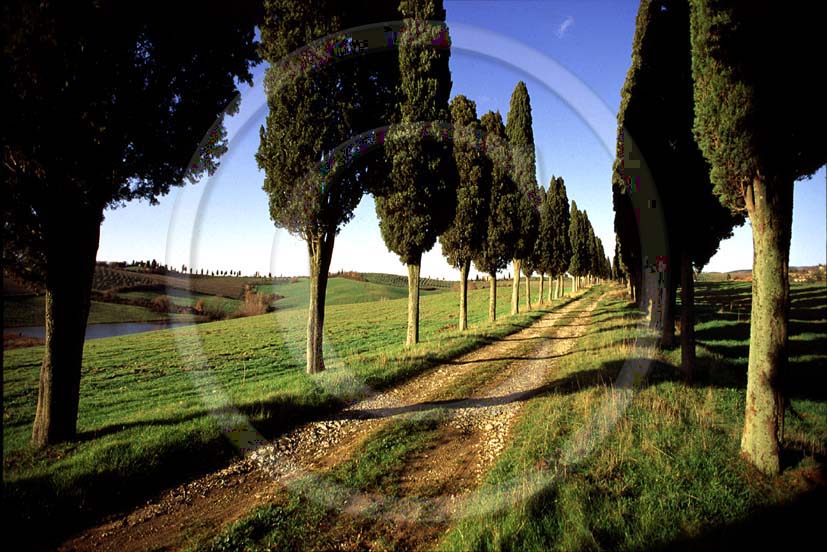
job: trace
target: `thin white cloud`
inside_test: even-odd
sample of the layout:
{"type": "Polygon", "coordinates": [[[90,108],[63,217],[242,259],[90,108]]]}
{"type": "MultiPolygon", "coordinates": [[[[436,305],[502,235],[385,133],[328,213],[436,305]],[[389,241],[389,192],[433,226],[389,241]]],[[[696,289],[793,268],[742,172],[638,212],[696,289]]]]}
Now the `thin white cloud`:
{"type": "Polygon", "coordinates": [[[574,25],[575,20],[572,16],[568,16],[560,25],[557,31],[558,38],[562,39],[570,27],[574,25]]]}

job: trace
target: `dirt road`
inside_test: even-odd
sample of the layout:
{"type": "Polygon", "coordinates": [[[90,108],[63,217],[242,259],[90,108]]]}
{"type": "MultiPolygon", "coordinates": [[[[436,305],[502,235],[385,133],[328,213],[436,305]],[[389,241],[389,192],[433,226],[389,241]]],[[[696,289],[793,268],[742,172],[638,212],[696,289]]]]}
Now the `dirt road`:
{"type": "MultiPolygon", "coordinates": [[[[594,293],[547,314],[526,328],[446,364],[434,368],[398,386],[366,398],[326,420],[306,424],[251,453],[226,468],[172,489],[134,511],[84,531],[64,543],[59,550],[118,550],[176,549],[208,536],[245,515],[252,507],[272,501],[290,480],[326,470],[348,459],[376,430],[398,416],[435,409],[447,409],[450,415],[436,428],[435,445],[409,459],[402,472],[404,497],[353,497],[345,515],[356,516],[365,508],[405,523],[377,524],[375,531],[384,531],[382,527],[393,528],[394,535],[380,535],[407,548],[427,548],[440,534],[462,501],[463,494],[471,492],[508,442],[510,428],[525,402],[546,382],[555,369],[555,359],[571,352],[599,298],[594,293]],[[461,400],[444,401],[444,391],[468,379],[483,363],[496,363],[504,368],[461,400]],[[433,488],[441,489],[439,496],[433,497],[433,488]]],[[[331,539],[353,542],[354,535],[335,534],[331,539]]],[[[371,539],[376,535],[366,534],[358,538],[371,539]]]]}

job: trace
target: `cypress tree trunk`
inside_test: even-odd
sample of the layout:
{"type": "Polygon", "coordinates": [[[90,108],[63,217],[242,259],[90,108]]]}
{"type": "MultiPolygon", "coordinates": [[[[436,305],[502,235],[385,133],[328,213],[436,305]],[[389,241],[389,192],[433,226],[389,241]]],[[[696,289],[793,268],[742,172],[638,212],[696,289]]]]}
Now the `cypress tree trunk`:
{"type": "Polygon", "coordinates": [[[323,333],[325,309],[326,289],[335,236],[334,232],[329,234],[325,237],[317,237],[307,241],[308,248],[310,271],[310,295],[308,311],[306,362],[306,373],[312,374],[324,371],[323,348],[323,333]]]}
{"type": "Polygon", "coordinates": [[[47,228],[49,248],[46,255],[47,270],[45,315],[46,329],[44,354],[40,372],[37,404],[31,442],[36,448],[74,439],[77,434],[77,421],[81,372],[86,328],[91,301],[91,293],[97,249],[99,244],[101,213],[86,214],[75,208],[64,206],[74,216],[68,221],[59,216],[51,218],[55,221],[47,228]]]}
{"type": "Polygon", "coordinates": [[[519,313],[519,287],[520,279],[521,261],[517,259],[513,259],[514,278],[512,284],[512,290],[511,313],[512,316],[519,313]]]}
{"type": "Polygon", "coordinates": [[[551,304],[552,300],[557,298],[557,291],[553,283],[554,278],[552,274],[548,274],[548,282],[547,301],[551,304]]]}
{"type": "Polygon", "coordinates": [[[414,263],[408,264],[408,322],[406,342],[406,346],[410,347],[418,343],[419,339],[418,325],[419,319],[419,303],[420,281],[421,253],[414,263]]]}
{"type": "Polygon", "coordinates": [[[682,305],[681,320],[681,371],[685,379],[690,382],[694,379],[696,351],[694,325],[694,284],[692,274],[692,262],[685,248],[682,252],[681,265],[681,301],[682,305]]]}
{"type": "Polygon", "coordinates": [[[459,330],[464,332],[467,328],[467,279],[470,266],[470,261],[466,261],[461,264],[460,271],[460,301],[459,324],[459,330]]]}
{"type": "Polygon", "coordinates": [[[752,227],[754,249],[752,283],[752,296],[748,374],[744,428],[741,443],[741,451],[759,470],[768,475],[777,474],[780,469],[779,452],[783,423],[784,407],[779,378],[786,367],[789,305],[789,282],[788,278],[793,196],[793,184],[785,182],[769,182],[763,177],[757,177],[746,192],[746,203],[752,227]]]}
{"type": "Polygon", "coordinates": [[[558,286],[558,298],[561,298],[565,296],[565,274],[562,274],[558,276],[559,285],[558,286]]]}
{"type": "Polygon", "coordinates": [[[676,305],[675,298],[676,287],[672,283],[671,273],[667,271],[663,273],[666,280],[666,285],[664,289],[665,293],[663,308],[662,323],[663,323],[661,341],[664,346],[670,348],[674,346],[675,340],[675,331],[674,310],[676,305]]]}
{"type": "Polygon", "coordinates": [[[544,282],[545,278],[545,273],[541,272],[539,278],[539,288],[538,301],[538,305],[541,305],[543,302],[544,282]]]}
{"type": "Polygon", "coordinates": [[[489,277],[490,284],[489,307],[489,319],[491,323],[496,321],[497,289],[497,284],[496,273],[491,273],[489,277]]]}
{"type": "Polygon", "coordinates": [[[531,301],[531,291],[530,287],[531,277],[530,275],[527,275],[525,280],[526,286],[526,311],[531,310],[532,306],[531,301]]]}

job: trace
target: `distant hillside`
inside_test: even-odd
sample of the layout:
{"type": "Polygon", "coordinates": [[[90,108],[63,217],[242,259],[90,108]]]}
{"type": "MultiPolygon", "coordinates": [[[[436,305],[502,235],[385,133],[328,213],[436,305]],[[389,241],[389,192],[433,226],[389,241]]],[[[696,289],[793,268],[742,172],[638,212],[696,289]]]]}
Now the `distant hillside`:
{"type": "MultiPolygon", "coordinates": [[[[812,266],[796,266],[789,269],[791,282],[805,282],[824,281],[827,276],[825,269],[825,265],[814,265],[812,266]]],[[[703,272],[697,276],[697,280],[705,282],[726,281],[751,281],[752,277],[752,273],[751,269],[742,269],[726,272],[703,272]]]]}
{"type": "MultiPolygon", "coordinates": [[[[408,281],[406,276],[380,273],[354,273],[362,275],[364,281],[384,285],[408,288],[408,281]]],[[[420,286],[422,290],[450,289],[457,281],[432,279],[430,278],[420,278],[420,286]]],[[[353,273],[343,273],[346,274],[355,274],[353,273]]]]}
{"type": "Polygon", "coordinates": [[[93,289],[100,291],[108,291],[123,290],[127,288],[162,285],[171,288],[187,290],[206,295],[212,295],[234,299],[238,299],[243,295],[246,285],[257,285],[273,283],[274,279],[265,278],[197,275],[189,275],[177,272],[172,274],[160,274],[149,272],[141,272],[99,265],[95,268],[95,278],[93,282],[93,289]]]}

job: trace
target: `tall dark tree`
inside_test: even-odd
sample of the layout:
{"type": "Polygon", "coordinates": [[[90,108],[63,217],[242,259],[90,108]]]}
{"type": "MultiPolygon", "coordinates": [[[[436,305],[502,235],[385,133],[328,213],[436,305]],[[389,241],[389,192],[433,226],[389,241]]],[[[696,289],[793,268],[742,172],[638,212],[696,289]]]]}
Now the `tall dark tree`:
{"type": "Polygon", "coordinates": [[[694,80],[695,136],[704,156],[709,161],[714,189],[726,207],[747,210],[753,233],[752,307],[745,419],[740,451],[766,475],[780,472],[779,452],[784,412],[782,375],[786,369],[789,303],[789,255],[794,181],[813,173],[827,161],[827,106],[820,86],[791,86],[812,71],[814,58],[823,48],[823,8],[800,7],[761,1],[715,2],[707,0],[693,0],[691,11],[692,72],[694,80]],[[766,40],[780,31],[784,34],[782,40],[766,40]]]}
{"type": "Polygon", "coordinates": [[[519,208],[517,218],[519,232],[514,246],[513,261],[514,278],[512,289],[512,314],[519,313],[519,286],[522,261],[532,255],[539,225],[539,207],[536,177],[535,149],[533,133],[530,99],[525,83],[519,80],[512,94],[506,126],[506,134],[512,151],[513,163],[513,177],[519,192],[519,208]]]}
{"type": "Polygon", "coordinates": [[[46,339],[32,439],[37,447],[75,438],[85,330],[89,311],[93,273],[104,210],[137,198],[154,203],[172,187],[213,171],[226,148],[223,114],[237,95],[236,82],[251,82],[250,66],[257,58],[253,31],[258,19],[256,2],[241,2],[230,11],[221,2],[202,2],[196,10],[180,4],[151,6],[109,1],[54,3],[14,0],[4,4],[2,22],[2,68],[4,119],[2,127],[3,173],[4,264],[22,277],[42,283],[46,290],[46,339]]]}
{"type": "Polygon", "coordinates": [[[447,124],[450,118],[448,102],[452,85],[449,67],[450,49],[433,46],[444,39],[447,28],[433,25],[434,21],[445,22],[445,12],[441,0],[402,0],[399,8],[404,17],[404,25],[400,34],[399,55],[400,85],[399,124],[390,129],[385,138],[385,155],[392,168],[387,185],[376,197],[376,209],[384,242],[407,265],[409,287],[407,345],[412,346],[419,341],[419,277],[422,254],[432,248],[437,238],[453,221],[456,202],[456,179],[450,143],[437,137],[424,137],[417,123],[438,121],[447,124]]]}
{"type": "Polygon", "coordinates": [[[398,73],[397,53],[393,50],[362,56],[351,56],[291,73],[286,68],[297,64],[295,50],[304,47],[322,57],[329,42],[345,42],[346,35],[336,36],[339,31],[367,24],[399,19],[393,4],[374,5],[364,0],[342,4],[333,0],[326,0],[308,4],[284,0],[270,0],[265,3],[266,17],[261,28],[263,53],[270,64],[266,76],[269,112],[256,157],[259,167],[265,170],[264,190],[268,193],[271,217],[276,225],[303,239],[308,247],[310,286],[307,327],[306,373],[315,373],[324,369],[322,349],[326,291],[329,269],[336,235],[351,218],[368,185],[368,180],[382,173],[381,151],[366,154],[347,162],[338,153],[338,147],[352,138],[387,123],[392,117],[398,73]]]}
{"type": "Polygon", "coordinates": [[[544,273],[549,275],[549,284],[548,301],[551,301],[552,290],[551,281],[554,275],[553,268],[553,261],[554,253],[552,248],[554,244],[556,236],[556,229],[554,223],[552,205],[555,199],[554,196],[555,191],[554,186],[556,179],[553,175],[548,188],[543,194],[543,202],[540,209],[540,221],[535,249],[535,256],[537,263],[538,269],[541,273],[540,296],[540,301],[542,301],[543,285],[542,281],[544,273]]]}
{"type": "MultiPolygon", "coordinates": [[[[666,297],[661,342],[668,346],[673,343],[676,290],[682,280],[682,326],[681,341],[684,373],[690,378],[694,361],[694,348],[692,314],[692,264],[703,265],[715,250],[720,240],[729,236],[732,226],[740,222],[713,197],[708,177],[708,168],[692,136],[693,105],[690,57],[688,5],[684,2],[670,0],[642,1],[638,14],[632,61],[622,95],[619,136],[623,128],[631,133],[646,157],[665,217],[669,251],[665,281],[666,297]]],[[[633,244],[624,243],[623,250],[633,250],[633,244]]]]}
{"type": "Polygon", "coordinates": [[[585,211],[578,210],[576,202],[571,200],[571,214],[569,232],[569,236],[571,247],[571,258],[568,270],[574,277],[575,290],[580,289],[582,282],[582,278],[587,272],[590,266],[589,261],[588,221],[585,211]]]}
{"type": "Polygon", "coordinates": [[[511,177],[511,157],[503,123],[500,113],[489,111],[480,118],[485,137],[484,148],[490,173],[490,194],[488,200],[489,210],[485,238],[480,249],[472,260],[479,271],[488,273],[490,282],[489,319],[492,323],[496,319],[497,287],[496,274],[507,266],[507,261],[513,257],[513,249],[517,234],[516,215],[518,207],[518,197],[516,187],[511,177]]]}
{"type": "Polygon", "coordinates": [[[443,253],[447,258],[449,263],[460,270],[460,297],[459,330],[467,330],[467,281],[471,260],[482,250],[486,236],[491,192],[491,173],[490,164],[480,146],[479,139],[482,134],[482,128],[476,114],[476,104],[464,96],[460,95],[452,99],[450,106],[454,138],[453,145],[453,154],[458,176],[456,213],[452,224],[439,238],[443,253]]]}
{"type": "Polygon", "coordinates": [[[545,202],[546,194],[545,190],[541,187],[537,185],[537,189],[533,193],[533,200],[535,207],[535,212],[531,215],[534,220],[534,241],[532,250],[524,257],[522,264],[522,269],[523,273],[526,277],[526,305],[527,309],[532,309],[531,296],[531,277],[536,272],[540,274],[540,286],[538,299],[538,303],[542,302],[543,278],[545,271],[543,265],[545,242],[542,241],[539,234],[542,221],[542,207],[545,202]]]}
{"type": "Polygon", "coordinates": [[[570,208],[563,177],[551,178],[549,186],[548,199],[550,213],[549,218],[552,229],[553,238],[550,243],[551,259],[549,270],[557,279],[557,290],[555,300],[563,295],[564,285],[564,274],[568,269],[572,254],[569,234],[570,220],[570,208]]]}
{"type": "Polygon", "coordinates": [[[590,221],[584,211],[584,216],[586,220],[587,235],[586,240],[586,248],[587,254],[586,269],[588,282],[591,284],[594,277],[599,271],[599,261],[602,256],[598,253],[596,237],[590,221]]]}

